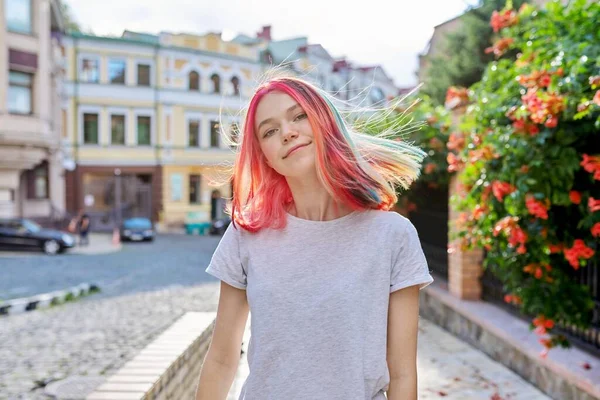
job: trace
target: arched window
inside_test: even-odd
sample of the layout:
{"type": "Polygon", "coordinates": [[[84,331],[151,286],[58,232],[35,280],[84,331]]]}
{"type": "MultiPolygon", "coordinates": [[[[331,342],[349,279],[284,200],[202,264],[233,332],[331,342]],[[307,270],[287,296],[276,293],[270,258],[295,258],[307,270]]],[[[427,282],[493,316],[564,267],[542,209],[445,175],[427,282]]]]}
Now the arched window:
{"type": "Polygon", "coordinates": [[[231,78],[231,82],[233,90],[233,95],[237,96],[240,94],[239,83],[239,78],[236,76],[235,76],[231,78]]]}
{"type": "Polygon", "coordinates": [[[211,80],[213,84],[213,93],[220,93],[220,79],[219,75],[215,73],[211,76],[211,80]]]}
{"type": "Polygon", "coordinates": [[[234,149],[238,144],[240,131],[239,133],[239,127],[237,123],[233,122],[230,126],[230,133],[231,141],[230,148],[234,149]]]}
{"type": "Polygon", "coordinates": [[[195,71],[191,71],[188,76],[189,84],[189,90],[194,90],[199,91],[200,89],[200,78],[199,74],[195,71]]]}
{"type": "Polygon", "coordinates": [[[381,102],[385,99],[385,96],[381,88],[377,87],[373,87],[370,92],[370,96],[372,104],[377,104],[381,102]]]}

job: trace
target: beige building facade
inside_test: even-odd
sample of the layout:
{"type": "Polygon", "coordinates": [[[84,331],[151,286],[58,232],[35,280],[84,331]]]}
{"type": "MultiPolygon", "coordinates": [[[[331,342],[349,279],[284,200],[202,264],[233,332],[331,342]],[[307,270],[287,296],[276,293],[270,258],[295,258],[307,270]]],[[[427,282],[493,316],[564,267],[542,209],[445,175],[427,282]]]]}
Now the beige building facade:
{"type": "Polygon", "coordinates": [[[62,23],[59,4],[56,0],[0,0],[0,217],[23,217],[46,218],[64,213],[65,196],[63,167],[60,146],[60,91],[62,54],[59,46],[62,23]]]}
{"type": "Polygon", "coordinates": [[[57,0],[0,0],[0,217],[16,217],[47,218],[64,213],[65,205],[64,171],[60,145],[61,119],[61,105],[62,57],[60,44],[63,21],[57,0]]]}

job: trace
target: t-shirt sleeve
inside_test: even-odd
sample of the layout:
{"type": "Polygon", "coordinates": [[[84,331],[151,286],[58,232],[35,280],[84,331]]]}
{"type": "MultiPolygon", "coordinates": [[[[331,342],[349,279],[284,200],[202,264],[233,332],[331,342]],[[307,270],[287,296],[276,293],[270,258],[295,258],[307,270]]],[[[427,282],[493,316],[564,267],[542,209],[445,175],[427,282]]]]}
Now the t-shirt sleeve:
{"type": "Polygon", "coordinates": [[[395,241],[400,245],[394,257],[391,274],[390,293],[414,285],[419,285],[419,289],[422,289],[434,281],[430,273],[427,262],[420,241],[417,230],[409,220],[406,220],[403,234],[395,241]]]}
{"type": "Polygon", "coordinates": [[[246,269],[242,261],[240,239],[241,239],[240,228],[236,228],[230,223],[213,255],[210,263],[206,270],[207,273],[236,288],[245,290],[247,285],[247,276],[246,269]]]}

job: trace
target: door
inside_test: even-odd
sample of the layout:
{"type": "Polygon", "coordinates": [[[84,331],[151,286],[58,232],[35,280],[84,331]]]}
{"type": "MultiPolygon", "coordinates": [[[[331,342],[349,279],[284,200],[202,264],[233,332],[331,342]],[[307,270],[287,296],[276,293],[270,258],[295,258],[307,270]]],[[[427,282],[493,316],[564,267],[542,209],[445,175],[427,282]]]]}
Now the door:
{"type": "Polygon", "coordinates": [[[211,194],[211,221],[223,218],[224,214],[224,202],[222,198],[220,190],[214,190],[211,194]]]}
{"type": "Polygon", "coordinates": [[[153,220],[152,209],[152,174],[140,175],[124,174],[117,178],[111,175],[90,175],[90,179],[84,180],[84,194],[92,194],[95,200],[92,205],[86,207],[86,212],[90,217],[90,226],[92,231],[111,231],[126,218],[141,217],[153,220]],[[119,192],[119,199],[116,198],[119,192]]]}

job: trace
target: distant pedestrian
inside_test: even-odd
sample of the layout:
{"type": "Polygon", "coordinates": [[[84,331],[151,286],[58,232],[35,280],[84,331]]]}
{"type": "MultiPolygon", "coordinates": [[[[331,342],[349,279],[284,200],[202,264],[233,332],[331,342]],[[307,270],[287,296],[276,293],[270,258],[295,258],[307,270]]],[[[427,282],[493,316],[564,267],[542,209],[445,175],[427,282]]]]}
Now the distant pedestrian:
{"type": "Polygon", "coordinates": [[[417,372],[416,361],[419,307],[419,290],[433,282],[415,226],[406,218],[390,210],[397,202],[395,185],[406,189],[418,176],[425,152],[407,143],[355,132],[336,108],[333,97],[306,81],[291,77],[275,77],[262,84],[253,95],[248,106],[235,165],[231,214],[233,220],[221,240],[206,271],[222,281],[216,323],[211,344],[203,364],[195,400],[226,400],[237,368],[243,332],[250,312],[249,375],[242,389],[240,399],[251,400],[307,399],[348,400],[417,399],[417,372]]]}
{"type": "Polygon", "coordinates": [[[80,210],[78,220],[78,224],[77,224],[79,236],[79,246],[85,246],[89,245],[89,241],[90,221],[89,215],[80,210]]]}

